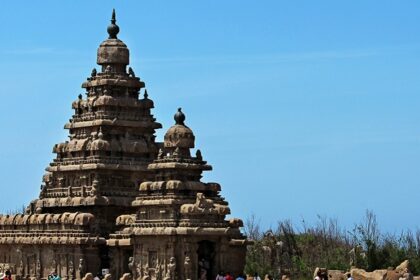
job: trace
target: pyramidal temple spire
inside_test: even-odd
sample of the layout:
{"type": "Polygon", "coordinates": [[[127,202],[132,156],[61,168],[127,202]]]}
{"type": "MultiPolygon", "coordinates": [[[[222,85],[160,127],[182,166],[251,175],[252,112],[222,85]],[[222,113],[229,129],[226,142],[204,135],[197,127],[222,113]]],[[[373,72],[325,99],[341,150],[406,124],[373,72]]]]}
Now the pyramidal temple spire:
{"type": "Polygon", "coordinates": [[[117,35],[119,32],[119,27],[120,26],[116,25],[116,18],[115,9],[113,9],[112,15],[111,24],[108,26],[107,31],[109,35],[109,39],[117,39],[117,35]]]}
{"type": "MultiPolygon", "coordinates": [[[[127,74],[126,66],[129,65],[129,51],[127,47],[124,42],[117,38],[120,29],[116,22],[116,14],[114,8],[112,14],[111,22],[107,29],[109,36],[106,40],[101,43],[98,49],[97,56],[97,63],[102,66],[101,72],[109,74],[114,73],[122,73],[127,74]]],[[[131,70],[130,76],[134,76],[134,72],[131,70]]]]}

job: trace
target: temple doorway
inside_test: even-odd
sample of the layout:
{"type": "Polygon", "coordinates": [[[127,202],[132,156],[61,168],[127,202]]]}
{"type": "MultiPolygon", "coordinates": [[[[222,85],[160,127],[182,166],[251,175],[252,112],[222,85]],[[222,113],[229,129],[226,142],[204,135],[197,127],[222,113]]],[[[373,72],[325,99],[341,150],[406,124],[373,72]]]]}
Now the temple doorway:
{"type": "Polygon", "coordinates": [[[215,275],[213,275],[214,266],[215,246],[214,242],[208,241],[209,240],[199,241],[198,244],[197,256],[198,258],[198,279],[202,280],[205,279],[210,280],[210,279],[214,279],[215,275]],[[204,274],[206,276],[204,279],[204,274]]]}

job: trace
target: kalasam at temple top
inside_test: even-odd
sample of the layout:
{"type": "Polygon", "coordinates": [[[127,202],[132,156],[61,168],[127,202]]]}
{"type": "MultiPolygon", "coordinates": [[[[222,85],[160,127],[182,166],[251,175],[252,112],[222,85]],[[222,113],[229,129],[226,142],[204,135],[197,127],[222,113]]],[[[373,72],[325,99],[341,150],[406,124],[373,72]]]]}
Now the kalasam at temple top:
{"type": "Polygon", "coordinates": [[[111,22],[107,29],[109,37],[100,44],[97,53],[97,62],[99,69],[93,69],[90,76],[81,86],[87,91],[72,103],[74,114],[65,126],[69,133],[69,140],[55,145],[52,150],[57,156],[49,165],[43,178],[39,198],[32,201],[27,208],[26,213],[0,216],[0,269],[9,269],[17,279],[46,279],[50,273],[56,272],[64,279],[89,279],[98,273],[108,273],[107,278],[117,279],[121,277],[137,279],[213,279],[220,270],[230,271],[235,274],[241,273],[244,267],[247,239],[239,230],[243,225],[240,219],[225,219],[230,212],[228,204],[220,194],[220,184],[201,182],[202,172],[213,168],[205,162],[199,149],[193,153],[195,137],[193,132],[186,124],[186,118],[180,107],[174,116],[175,124],[167,130],[163,143],[155,141],[155,131],[162,127],[150,113],[154,107],[143,82],[129,66],[129,48],[118,38],[119,28],[113,11],[111,22]]]}

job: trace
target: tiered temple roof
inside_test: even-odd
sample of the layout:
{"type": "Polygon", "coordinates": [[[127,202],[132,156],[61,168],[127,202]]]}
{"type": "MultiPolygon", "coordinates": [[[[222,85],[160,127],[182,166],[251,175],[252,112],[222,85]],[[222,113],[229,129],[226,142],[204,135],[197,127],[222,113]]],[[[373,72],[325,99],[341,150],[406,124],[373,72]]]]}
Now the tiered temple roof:
{"type": "Polygon", "coordinates": [[[125,211],[137,194],[137,185],[151,176],[146,166],[156,157],[159,144],[155,142],[155,129],[161,128],[161,124],[157,123],[150,110],[155,107],[153,101],[149,99],[147,90],[143,90],[143,97],[139,99],[141,91],[145,87],[145,83],[136,75],[131,67],[127,68],[129,61],[129,51],[126,45],[116,37],[120,28],[116,25],[115,12],[113,12],[111,24],[108,28],[109,38],[100,44],[97,54],[97,63],[102,67],[99,71],[93,69],[91,75],[81,86],[86,89],[85,98],[81,94],[73,104],[74,114],[65,128],[69,130],[69,140],[54,146],[53,151],[57,156],[47,169],[43,181],[42,189],[39,199],[32,203],[30,212],[43,213],[59,213],[67,209],[74,209],[98,213],[104,207],[113,207],[110,220],[125,211]]]}

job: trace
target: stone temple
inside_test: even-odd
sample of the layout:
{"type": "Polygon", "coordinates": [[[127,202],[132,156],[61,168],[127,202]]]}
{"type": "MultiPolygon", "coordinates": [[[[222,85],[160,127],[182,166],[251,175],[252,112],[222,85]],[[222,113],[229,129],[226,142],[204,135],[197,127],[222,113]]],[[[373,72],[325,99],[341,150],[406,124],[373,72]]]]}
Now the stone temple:
{"type": "Polygon", "coordinates": [[[66,280],[88,278],[102,271],[110,271],[106,278],[161,279],[213,279],[219,270],[229,271],[235,274],[241,273],[244,267],[247,239],[240,231],[241,219],[225,219],[230,212],[227,201],[220,194],[221,188],[219,184],[201,182],[202,172],[213,169],[203,159],[200,149],[193,152],[195,137],[192,130],[186,125],[186,118],[180,107],[174,116],[175,124],[167,130],[163,143],[155,141],[155,130],[162,127],[151,114],[154,104],[145,89],[145,84],[129,66],[129,49],[117,36],[119,29],[113,12],[111,23],[108,27],[109,38],[101,43],[97,52],[97,62],[99,70],[93,69],[91,75],[82,85],[86,92],[86,96],[79,95],[72,105],[74,114],[65,126],[69,133],[69,140],[55,145],[52,150],[57,156],[49,165],[43,178],[39,198],[32,201],[24,214],[0,215],[0,270],[9,269],[17,279],[45,279],[53,270],[66,280]]]}

